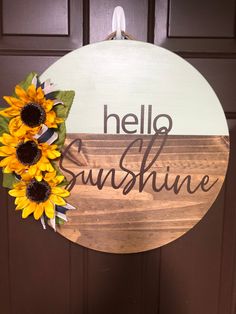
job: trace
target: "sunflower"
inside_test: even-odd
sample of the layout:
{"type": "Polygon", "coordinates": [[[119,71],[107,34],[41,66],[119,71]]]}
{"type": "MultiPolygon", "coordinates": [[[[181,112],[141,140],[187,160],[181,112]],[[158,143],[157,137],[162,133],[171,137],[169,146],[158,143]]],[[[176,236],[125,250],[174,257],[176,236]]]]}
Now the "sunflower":
{"type": "Polygon", "coordinates": [[[3,171],[6,173],[10,173],[14,172],[21,175],[27,171],[32,177],[36,177],[38,180],[42,180],[42,172],[46,171],[51,172],[55,171],[50,161],[57,158],[62,154],[57,150],[57,145],[50,145],[46,143],[40,143],[32,137],[27,137],[20,139],[10,134],[4,133],[0,139],[0,143],[4,144],[0,148],[0,156],[4,158],[0,162],[0,167],[3,167],[3,171]]]}
{"type": "Polygon", "coordinates": [[[10,118],[9,127],[10,132],[16,136],[20,137],[25,135],[29,133],[34,135],[34,134],[38,133],[42,125],[45,124],[49,128],[57,128],[59,123],[63,123],[63,119],[58,117],[53,109],[54,101],[46,98],[41,86],[37,88],[32,83],[25,91],[21,86],[17,85],[15,88],[16,97],[6,96],[3,97],[6,102],[10,105],[10,107],[1,111],[0,110],[0,115],[10,118]]]}
{"type": "Polygon", "coordinates": [[[16,210],[22,210],[22,218],[27,218],[31,214],[33,214],[35,219],[37,220],[45,214],[49,219],[53,219],[55,216],[55,209],[56,205],[63,206],[67,204],[64,198],[69,196],[71,193],[64,188],[57,186],[64,180],[64,176],[60,175],[57,176],[55,170],[54,172],[45,174],[45,175],[41,181],[39,181],[35,178],[33,178],[28,174],[23,175],[23,180],[15,184],[13,189],[9,191],[9,194],[15,198],[16,210]]]}

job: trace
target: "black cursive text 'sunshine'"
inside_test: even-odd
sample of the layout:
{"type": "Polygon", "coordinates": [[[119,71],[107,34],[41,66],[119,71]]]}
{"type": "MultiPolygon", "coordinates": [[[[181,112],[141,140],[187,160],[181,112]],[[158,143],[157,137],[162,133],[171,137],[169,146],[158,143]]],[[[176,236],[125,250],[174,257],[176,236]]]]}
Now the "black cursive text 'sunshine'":
{"type": "MultiPolygon", "coordinates": [[[[138,137],[131,141],[121,156],[119,163],[119,171],[121,170],[124,174],[122,178],[118,180],[116,174],[117,169],[113,168],[108,170],[103,168],[97,169],[95,174],[94,169],[86,169],[79,172],[75,173],[68,169],[64,165],[64,160],[67,158],[73,161],[70,157],[70,151],[73,146],[76,145],[80,154],[83,144],[80,138],[73,140],[66,148],[60,160],[60,168],[66,173],[72,177],[67,187],[70,192],[77,183],[79,184],[95,186],[100,190],[102,190],[106,183],[114,189],[122,189],[122,194],[127,195],[135,187],[140,193],[144,190],[148,183],[150,183],[152,190],[157,193],[163,190],[172,191],[177,195],[184,187],[189,194],[193,194],[199,190],[207,192],[213,188],[218,181],[218,179],[212,181],[208,175],[204,175],[197,184],[192,182],[192,175],[187,175],[183,176],[177,175],[174,178],[170,179],[170,166],[167,167],[164,179],[158,178],[158,172],[151,169],[152,167],[157,161],[166,143],[172,124],[170,124],[168,128],[164,127],[159,128],[151,138],[145,150],[142,153],[143,143],[143,139],[138,137]],[[142,154],[142,158],[139,170],[137,173],[128,168],[127,165],[126,158],[131,150],[137,149],[137,153],[142,154]],[[157,149],[155,143],[156,145],[157,140],[161,140],[161,143],[157,149]],[[153,156],[151,158],[151,151],[153,156]]],[[[74,165],[79,165],[74,161],[74,165]]]]}

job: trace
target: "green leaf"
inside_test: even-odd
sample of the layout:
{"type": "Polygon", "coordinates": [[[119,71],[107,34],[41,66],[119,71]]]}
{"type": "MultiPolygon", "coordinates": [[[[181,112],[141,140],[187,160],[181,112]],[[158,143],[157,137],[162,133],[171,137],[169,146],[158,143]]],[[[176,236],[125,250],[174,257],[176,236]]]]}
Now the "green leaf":
{"type": "Polygon", "coordinates": [[[12,189],[14,184],[18,182],[14,174],[12,173],[3,173],[3,184],[2,182],[3,187],[7,188],[12,189]]]}
{"type": "MultiPolygon", "coordinates": [[[[54,169],[55,169],[56,173],[56,175],[60,176],[59,175],[65,176],[64,175],[61,171],[59,167],[55,161],[51,161],[52,164],[54,169]]],[[[66,178],[58,185],[60,186],[64,186],[68,184],[69,183],[66,178]]]]}
{"type": "Polygon", "coordinates": [[[66,127],[64,122],[62,123],[58,126],[58,130],[57,128],[56,131],[58,134],[58,138],[53,144],[59,145],[58,146],[59,151],[63,146],[65,141],[66,135],[66,127]]]}
{"type": "Polygon", "coordinates": [[[56,217],[56,224],[61,225],[62,225],[66,222],[64,220],[58,217],[56,217]]]}
{"type": "Polygon", "coordinates": [[[56,100],[57,99],[63,102],[63,104],[55,106],[55,112],[56,112],[58,117],[65,119],[68,117],[73,101],[75,94],[75,92],[73,91],[59,91],[55,93],[56,100]]]}
{"type": "MultiPolygon", "coordinates": [[[[63,119],[66,120],[69,114],[73,101],[75,94],[75,92],[73,91],[60,91],[55,93],[55,97],[59,100],[63,102],[63,104],[56,105],[54,108],[55,111],[58,117],[63,119]]],[[[66,135],[66,126],[64,121],[63,123],[59,124],[57,131],[58,133],[58,139],[56,140],[54,144],[57,144],[59,149],[61,149],[63,146],[65,141],[66,135]]]]}

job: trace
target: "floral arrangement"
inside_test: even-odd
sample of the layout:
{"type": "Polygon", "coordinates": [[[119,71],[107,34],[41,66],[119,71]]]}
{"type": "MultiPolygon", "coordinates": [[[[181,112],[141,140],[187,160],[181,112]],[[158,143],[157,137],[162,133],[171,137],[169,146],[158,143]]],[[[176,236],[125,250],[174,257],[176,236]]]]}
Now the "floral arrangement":
{"type": "Polygon", "coordinates": [[[3,170],[3,186],[10,189],[9,194],[15,198],[16,210],[22,210],[22,218],[26,218],[31,215],[37,220],[41,220],[43,227],[46,228],[46,220],[56,231],[56,224],[60,224],[67,220],[65,212],[69,209],[75,209],[72,205],[68,204],[66,200],[70,193],[66,188],[67,181],[60,171],[56,164],[56,160],[60,157],[66,134],[65,121],[69,113],[74,97],[74,91],[56,91],[54,85],[48,80],[41,83],[37,74],[32,72],[27,77],[25,80],[15,87],[15,91],[13,95],[3,97],[9,106],[0,110],[0,158],[1,156],[0,166],[3,170]]]}

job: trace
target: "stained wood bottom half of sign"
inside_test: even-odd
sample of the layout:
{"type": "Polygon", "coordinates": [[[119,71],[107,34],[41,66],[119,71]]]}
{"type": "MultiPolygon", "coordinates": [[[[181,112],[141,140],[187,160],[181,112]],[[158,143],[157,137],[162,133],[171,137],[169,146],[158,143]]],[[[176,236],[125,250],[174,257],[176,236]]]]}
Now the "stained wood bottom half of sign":
{"type": "MultiPolygon", "coordinates": [[[[151,178],[147,181],[144,190],[140,193],[138,178],[132,189],[127,195],[123,195],[123,188],[127,184],[128,178],[118,190],[111,186],[111,176],[108,176],[102,189],[89,183],[83,184],[79,174],[68,201],[77,208],[68,212],[68,222],[58,228],[58,232],[70,240],[88,248],[111,253],[131,253],[144,251],[159,247],[172,241],[183,235],[197,223],[206,213],[216,198],[222,186],[228,165],[229,143],[228,137],[216,136],[168,136],[166,143],[156,161],[148,171],[157,173],[157,184],[160,188],[166,176],[168,166],[169,168],[168,178],[170,186],[178,175],[183,179],[190,174],[192,187],[197,186],[203,176],[208,175],[211,182],[218,181],[207,193],[199,189],[191,195],[187,190],[184,183],[178,194],[173,191],[164,189],[158,193],[153,191],[151,178]]],[[[134,139],[134,135],[122,135],[68,134],[65,147],[77,139],[81,139],[82,145],[79,150],[76,140],[66,153],[62,161],[62,167],[68,171],[63,171],[68,180],[72,180],[68,170],[76,175],[84,171],[84,179],[88,178],[88,173],[95,184],[100,170],[103,169],[102,176],[103,180],[109,169],[115,168],[115,181],[119,184],[127,173],[121,170],[119,163],[122,155],[129,144],[134,139]]],[[[124,158],[123,166],[135,173],[139,172],[144,153],[152,136],[144,135],[138,137],[143,139],[143,145],[139,153],[139,142],[135,143],[124,158]]],[[[162,139],[157,139],[147,159],[151,160],[161,144],[162,139]]]]}

